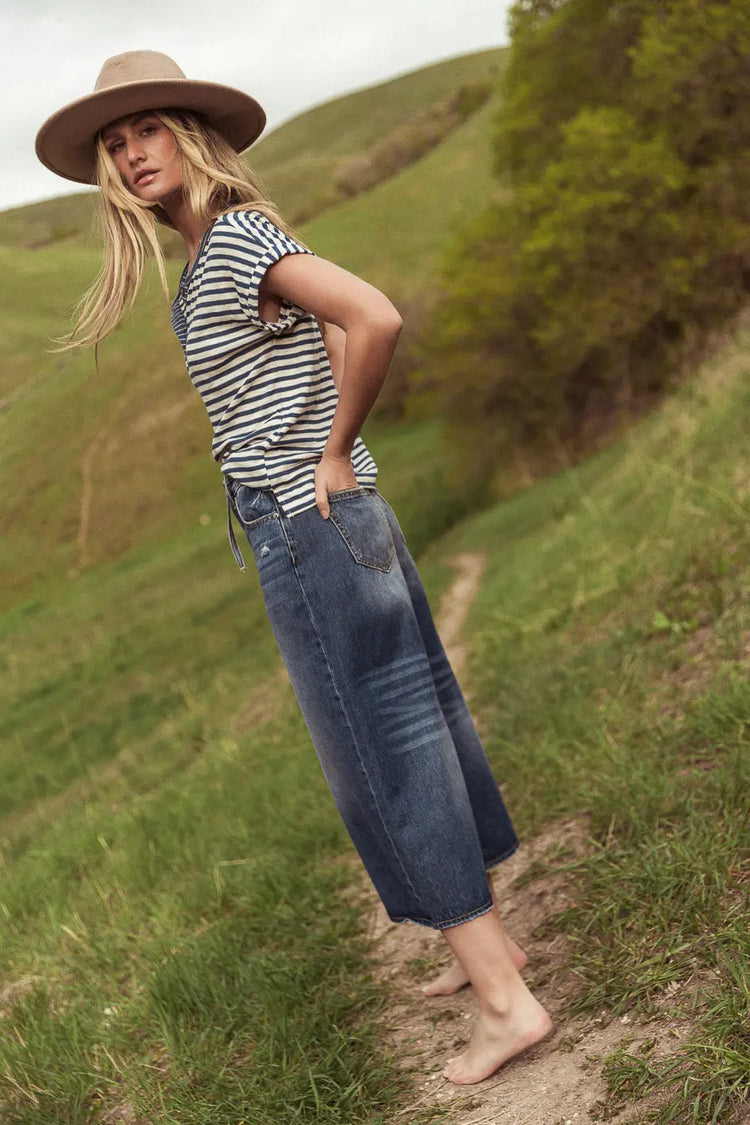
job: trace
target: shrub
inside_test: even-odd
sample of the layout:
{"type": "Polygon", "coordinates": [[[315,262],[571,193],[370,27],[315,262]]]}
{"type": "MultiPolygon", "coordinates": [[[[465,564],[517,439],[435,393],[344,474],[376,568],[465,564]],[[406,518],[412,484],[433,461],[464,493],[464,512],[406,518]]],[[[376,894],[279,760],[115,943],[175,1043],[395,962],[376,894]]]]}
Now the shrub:
{"type": "Polygon", "coordinates": [[[495,139],[497,173],[512,187],[505,203],[492,207],[459,235],[444,265],[445,297],[428,321],[423,348],[435,399],[460,440],[469,444],[484,472],[493,447],[496,467],[512,449],[521,448],[544,460],[544,449],[573,456],[600,437],[597,432],[627,419],[672,383],[686,349],[739,307],[750,286],[750,10],[745,0],[566,0],[521,0],[513,9],[514,38],[495,139]]]}

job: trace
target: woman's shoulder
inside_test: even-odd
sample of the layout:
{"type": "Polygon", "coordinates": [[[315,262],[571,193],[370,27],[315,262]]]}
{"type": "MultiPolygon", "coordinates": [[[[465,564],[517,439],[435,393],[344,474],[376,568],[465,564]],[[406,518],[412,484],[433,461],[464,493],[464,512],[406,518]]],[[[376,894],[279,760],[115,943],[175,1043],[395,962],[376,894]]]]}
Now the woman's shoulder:
{"type": "Polygon", "coordinates": [[[258,211],[248,210],[237,210],[223,213],[214,220],[211,228],[209,254],[212,258],[228,255],[234,260],[247,260],[264,259],[269,256],[276,257],[289,249],[287,236],[264,215],[258,211]]]}
{"type": "Polygon", "coordinates": [[[216,251],[229,251],[234,257],[255,258],[270,263],[289,253],[312,253],[308,248],[295,240],[293,236],[277,225],[263,212],[250,209],[226,211],[215,220],[213,228],[212,241],[216,251]]]}
{"type": "Polygon", "coordinates": [[[260,211],[242,209],[222,213],[214,222],[214,227],[219,230],[242,233],[258,237],[274,235],[281,233],[277,227],[260,211]]]}

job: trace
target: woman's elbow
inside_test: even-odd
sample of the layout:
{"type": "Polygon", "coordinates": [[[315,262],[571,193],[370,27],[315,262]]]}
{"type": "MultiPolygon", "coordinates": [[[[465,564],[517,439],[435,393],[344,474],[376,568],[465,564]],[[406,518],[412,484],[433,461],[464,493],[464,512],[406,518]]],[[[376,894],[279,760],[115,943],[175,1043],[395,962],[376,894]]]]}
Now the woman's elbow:
{"type": "Polygon", "coordinates": [[[373,326],[376,330],[395,342],[398,338],[402,329],[403,321],[398,309],[387,299],[378,311],[376,322],[373,326]]]}
{"type": "Polygon", "coordinates": [[[394,346],[401,331],[403,322],[399,311],[387,297],[375,289],[370,288],[367,300],[362,302],[352,310],[352,314],[348,322],[340,322],[341,326],[347,334],[361,336],[376,344],[378,340],[390,343],[394,346]]]}

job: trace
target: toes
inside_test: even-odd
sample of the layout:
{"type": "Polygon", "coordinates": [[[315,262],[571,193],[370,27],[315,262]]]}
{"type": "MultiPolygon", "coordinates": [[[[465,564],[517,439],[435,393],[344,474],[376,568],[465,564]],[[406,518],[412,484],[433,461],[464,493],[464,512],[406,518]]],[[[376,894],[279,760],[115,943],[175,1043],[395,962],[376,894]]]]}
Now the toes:
{"type": "Polygon", "coordinates": [[[459,988],[445,985],[436,985],[425,986],[421,989],[424,995],[432,997],[439,996],[448,996],[453,994],[459,990],[459,988]]]}
{"type": "Polygon", "coordinates": [[[431,981],[421,987],[421,992],[427,996],[447,996],[452,995],[468,985],[470,982],[465,976],[457,974],[446,973],[431,981]]]}
{"type": "Polygon", "coordinates": [[[443,1072],[443,1077],[447,1080],[457,1085],[464,1084],[465,1078],[461,1064],[462,1057],[458,1056],[449,1060],[443,1072]]]}

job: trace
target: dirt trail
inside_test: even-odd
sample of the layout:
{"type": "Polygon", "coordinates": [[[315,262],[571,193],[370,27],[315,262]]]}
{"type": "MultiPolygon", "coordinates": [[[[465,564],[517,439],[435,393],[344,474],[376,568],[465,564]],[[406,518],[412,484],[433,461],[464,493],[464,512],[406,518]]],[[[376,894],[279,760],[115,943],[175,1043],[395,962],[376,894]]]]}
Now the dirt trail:
{"type": "Polygon", "coordinates": [[[456,575],[448,591],[441,601],[436,617],[437,626],[447,654],[457,676],[460,676],[469,649],[462,639],[463,630],[469,611],[478,591],[486,565],[486,558],[483,554],[466,552],[453,557],[450,561],[456,570],[456,575]]]}
{"type": "MultiPolygon", "coordinates": [[[[511,935],[530,955],[523,977],[552,1016],[556,1030],[546,1041],[509,1063],[483,1084],[458,1089],[442,1078],[443,1065],[467,1043],[476,1008],[471,988],[450,997],[424,998],[420,986],[448,963],[447,947],[437,933],[414,924],[392,925],[369,884],[365,891],[369,933],[373,942],[376,976],[388,986],[392,998],[384,1022],[384,1033],[400,1064],[413,1072],[412,1102],[393,1119],[393,1125],[411,1125],[425,1108],[438,1105],[446,1111],[445,1125],[590,1125],[602,1119],[596,1114],[607,1091],[601,1076],[601,1059],[627,1039],[636,1051],[641,1041],[657,1040],[651,1058],[674,1052],[689,1027],[668,1012],[668,1000],[659,1019],[644,1024],[625,1016],[610,1021],[607,1014],[569,1019],[563,1015],[566,1000],[578,986],[569,969],[565,934],[550,935],[539,929],[542,921],[564,908],[570,899],[563,875],[536,877],[520,888],[513,885],[534,860],[566,846],[567,860],[586,854],[588,837],[586,821],[582,818],[557,822],[534,840],[524,841],[519,851],[496,870],[494,882],[497,899],[511,935]]],[[[485,558],[476,554],[462,554],[451,560],[458,574],[440,605],[437,621],[444,644],[459,676],[467,652],[459,636],[484,571],[485,558]]],[[[635,1106],[608,1119],[612,1125],[624,1125],[636,1110],[635,1106]]]]}

